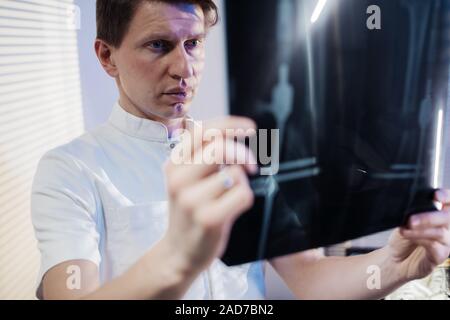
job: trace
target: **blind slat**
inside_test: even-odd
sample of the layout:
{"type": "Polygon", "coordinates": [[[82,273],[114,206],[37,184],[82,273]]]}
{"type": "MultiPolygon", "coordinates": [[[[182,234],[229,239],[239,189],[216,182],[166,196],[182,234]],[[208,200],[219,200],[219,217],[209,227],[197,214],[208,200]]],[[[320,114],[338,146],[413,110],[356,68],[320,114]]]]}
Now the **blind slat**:
{"type": "Polygon", "coordinates": [[[0,17],[0,26],[20,28],[27,28],[37,30],[35,29],[46,30],[57,30],[61,31],[66,30],[76,30],[77,26],[52,22],[44,21],[33,21],[29,20],[15,19],[4,17],[0,17]]]}
{"type": "Polygon", "coordinates": [[[67,51],[76,52],[76,46],[66,45],[54,46],[56,45],[37,45],[33,46],[0,46],[0,55],[19,55],[28,54],[51,53],[56,53],[62,51],[67,51]]]}
{"type": "Polygon", "coordinates": [[[70,11],[74,9],[74,5],[69,3],[58,7],[52,6],[45,6],[37,4],[20,2],[12,0],[3,0],[0,4],[3,7],[11,9],[15,9],[35,12],[38,13],[55,15],[60,16],[64,16],[64,17],[68,16],[70,11]]]}
{"type": "Polygon", "coordinates": [[[53,8],[61,8],[63,9],[67,7],[67,5],[73,5],[73,0],[22,0],[24,1],[19,1],[22,2],[28,3],[31,5],[36,5],[53,8]]]}
{"type": "MultiPolygon", "coordinates": [[[[71,77],[78,74],[78,68],[71,70],[70,69],[66,70],[62,70],[56,69],[48,71],[43,70],[39,72],[33,73],[11,74],[6,77],[0,77],[0,87],[16,84],[20,82],[33,81],[38,81],[44,78],[46,79],[54,77],[62,77],[66,76],[71,77]]],[[[1,56],[0,59],[1,61],[1,56]]]]}
{"type": "Polygon", "coordinates": [[[0,29],[0,36],[13,36],[34,37],[38,37],[40,38],[45,37],[54,38],[52,37],[61,38],[67,38],[72,39],[76,37],[75,31],[69,30],[53,30],[31,29],[27,29],[11,28],[3,25],[0,29]]]}
{"type": "Polygon", "coordinates": [[[2,7],[1,2],[0,3],[0,17],[6,17],[16,19],[35,21],[39,22],[43,21],[58,24],[65,26],[68,24],[68,16],[59,16],[29,11],[16,10],[2,7]]]}
{"type": "Polygon", "coordinates": [[[78,74],[69,74],[62,77],[47,78],[43,79],[38,83],[37,83],[35,78],[30,81],[25,81],[18,83],[14,83],[7,85],[2,85],[0,88],[0,95],[13,93],[19,91],[26,90],[30,90],[37,87],[51,86],[59,83],[62,81],[66,81],[70,85],[74,85],[79,84],[79,78],[78,74]]]}
{"type": "Polygon", "coordinates": [[[60,61],[47,63],[46,62],[30,64],[8,66],[0,65],[0,77],[7,75],[13,74],[24,73],[38,72],[42,70],[48,70],[55,69],[59,70],[67,67],[68,70],[76,70],[78,67],[78,62],[73,62],[64,63],[60,61]]]}
{"type": "MultiPolygon", "coordinates": [[[[7,103],[15,107],[20,108],[24,108],[23,110],[19,110],[16,112],[12,112],[5,107],[0,108],[0,124],[3,124],[13,120],[17,119],[28,112],[33,109],[40,108],[45,108],[46,103],[60,102],[61,104],[64,103],[66,97],[71,97],[70,94],[75,93],[79,95],[80,93],[80,88],[72,86],[63,91],[59,91],[50,93],[44,96],[25,95],[23,101],[17,100],[10,101],[8,102],[4,102],[3,106],[7,103]]],[[[0,135],[0,141],[2,139],[0,135]]]]}
{"type": "MultiPolygon", "coordinates": [[[[26,91],[14,91],[10,93],[4,93],[0,98],[0,104],[4,104],[5,102],[12,101],[16,101],[20,100],[20,98],[24,96],[24,92],[26,92],[26,97],[35,96],[42,96],[49,95],[53,93],[71,88],[78,89],[79,87],[79,81],[68,81],[66,82],[62,82],[51,85],[43,85],[37,86],[33,88],[28,87],[26,91]]],[[[19,69],[23,70],[26,66],[23,66],[19,69]]]]}
{"type": "Polygon", "coordinates": [[[53,46],[58,45],[71,46],[75,47],[77,42],[75,38],[58,38],[42,36],[40,37],[26,37],[8,36],[0,36],[0,46],[37,46],[35,45],[44,46],[53,46]]]}

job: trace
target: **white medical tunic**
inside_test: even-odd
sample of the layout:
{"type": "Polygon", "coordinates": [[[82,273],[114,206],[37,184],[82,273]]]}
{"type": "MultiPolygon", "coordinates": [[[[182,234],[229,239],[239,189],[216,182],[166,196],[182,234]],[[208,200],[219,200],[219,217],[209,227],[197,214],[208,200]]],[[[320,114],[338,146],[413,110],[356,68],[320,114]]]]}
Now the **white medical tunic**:
{"type": "MultiPolygon", "coordinates": [[[[162,167],[178,140],[169,138],[167,128],[161,123],[133,116],[116,104],[107,123],[65,145],[49,151],[41,160],[33,183],[31,202],[32,219],[41,255],[41,266],[38,283],[49,269],[63,262],[71,260],[89,260],[99,267],[101,283],[105,283],[120,275],[148,251],[165,233],[168,223],[168,201],[162,167]]],[[[262,299],[265,295],[263,262],[227,268],[219,259],[192,284],[184,299],[262,299]]]]}

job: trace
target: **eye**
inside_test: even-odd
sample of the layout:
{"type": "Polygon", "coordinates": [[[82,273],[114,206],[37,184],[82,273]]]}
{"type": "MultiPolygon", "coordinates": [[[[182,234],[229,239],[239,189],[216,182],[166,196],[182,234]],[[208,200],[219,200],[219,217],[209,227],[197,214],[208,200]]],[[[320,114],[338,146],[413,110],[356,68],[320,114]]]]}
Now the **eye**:
{"type": "Polygon", "coordinates": [[[197,39],[191,39],[193,40],[189,40],[185,42],[185,46],[190,49],[194,49],[201,46],[202,42],[201,40],[197,39]]]}
{"type": "Polygon", "coordinates": [[[150,49],[158,51],[168,51],[170,47],[169,43],[163,40],[156,40],[149,42],[147,45],[150,49]]]}

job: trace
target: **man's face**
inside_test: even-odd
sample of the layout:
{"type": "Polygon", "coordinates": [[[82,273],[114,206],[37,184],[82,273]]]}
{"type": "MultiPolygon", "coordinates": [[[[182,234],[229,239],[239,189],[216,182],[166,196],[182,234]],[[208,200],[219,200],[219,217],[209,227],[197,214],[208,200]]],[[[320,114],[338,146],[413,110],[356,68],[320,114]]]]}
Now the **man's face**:
{"type": "Polygon", "coordinates": [[[116,78],[119,86],[122,106],[135,115],[166,123],[185,116],[197,91],[204,65],[205,18],[202,9],[195,5],[169,5],[164,3],[143,1],[138,8],[120,47],[113,50],[112,59],[117,68],[116,78]]]}

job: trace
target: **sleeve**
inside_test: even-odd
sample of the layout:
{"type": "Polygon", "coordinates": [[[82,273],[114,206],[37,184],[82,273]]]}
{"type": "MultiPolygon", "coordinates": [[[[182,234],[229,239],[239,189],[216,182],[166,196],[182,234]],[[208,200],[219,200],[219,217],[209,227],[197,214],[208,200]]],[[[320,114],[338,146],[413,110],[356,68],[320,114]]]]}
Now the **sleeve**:
{"type": "Polygon", "coordinates": [[[101,258],[99,248],[100,234],[97,220],[98,210],[96,210],[96,190],[83,165],[68,153],[56,149],[46,153],[39,163],[33,182],[31,198],[31,217],[41,256],[41,264],[38,279],[38,297],[40,292],[39,288],[43,277],[48,270],[61,263],[72,260],[88,260],[99,266],[101,258]]]}

